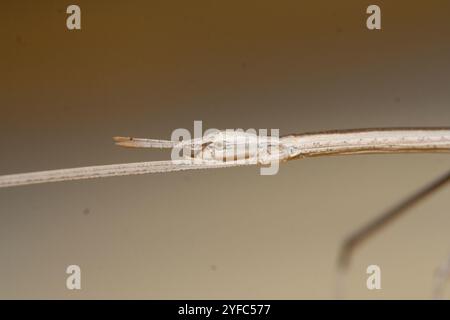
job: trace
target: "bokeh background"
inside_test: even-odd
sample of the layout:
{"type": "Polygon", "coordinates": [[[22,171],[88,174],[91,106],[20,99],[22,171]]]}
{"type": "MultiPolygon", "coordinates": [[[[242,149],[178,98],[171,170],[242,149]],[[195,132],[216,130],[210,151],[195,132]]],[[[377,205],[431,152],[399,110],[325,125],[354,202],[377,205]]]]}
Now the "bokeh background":
{"type": "MultiPolygon", "coordinates": [[[[168,152],[120,149],[112,144],[111,136],[120,135],[168,139],[175,128],[193,129],[193,120],[202,120],[205,128],[279,128],[281,134],[332,129],[398,126],[448,126],[450,122],[450,2],[445,0],[415,1],[196,1],[47,1],[3,0],[0,13],[0,174],[91,165],[167,159],[168,152]],[[82,31],[66,30],[66,6],[76,3],[82,8],[82,31]],[[365,26],[367,5],[378,4],[382,11],[382,31],[369,31],[365,26]]],[[[260,176],[258,168],[239,168],[151,175],[38,185],[0,190],[0,298],[51,298],[74,299],[120,298],[157,299],[243,298],[290,299],[334,298],[337,252],[344,237],[404,197],[449,169],[449,155],[424,155],[420,154],[317,158],[287,163],[276,176],[260,176]],[[67,291],[65,268],[72,263],[82,268],[82,291],[67,291]]],[[[357,251],[347,283],[346,297],[368,299],[389,298],[431,298],[433,271],[450,256],[450,189],[444,189],[425,201],[357,251]],[[382,267],[382,290],[366,290],[366,268],[371,263],[382,267]]]]}

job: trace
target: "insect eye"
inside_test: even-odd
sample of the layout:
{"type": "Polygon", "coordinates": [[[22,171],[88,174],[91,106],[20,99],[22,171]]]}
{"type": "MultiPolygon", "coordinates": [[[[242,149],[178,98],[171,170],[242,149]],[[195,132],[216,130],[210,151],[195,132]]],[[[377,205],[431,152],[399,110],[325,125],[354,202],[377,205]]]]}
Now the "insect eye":
{"type": "Polygon", "coordinates": [[[292,146],[288,148],[288,154],[292,156],[293,155],[296,153],[297,149],[294,147],[292,146]]]}
{"type": "Polygon", "coordinates": [[[223,147],[223,143],[221,142],[216,142],[216,144],[215,145],[217,149],[222,149],[223,147]]]}

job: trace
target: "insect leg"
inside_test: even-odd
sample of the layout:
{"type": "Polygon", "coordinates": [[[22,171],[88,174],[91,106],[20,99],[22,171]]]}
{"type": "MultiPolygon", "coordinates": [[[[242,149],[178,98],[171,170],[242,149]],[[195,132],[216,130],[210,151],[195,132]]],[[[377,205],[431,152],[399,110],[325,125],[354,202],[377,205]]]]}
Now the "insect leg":
{"type": "Polygon", "coordinates": [[[388,225],[422,200],[445,185],[450,181],[450,171],[445,174],[412,195],[375,219],[358,229],[347,238],[342,244],[338,258],[338,293],[342,292],[343,276],[347,273],[352,258],[357,248],[372,236],[388,225]]]}

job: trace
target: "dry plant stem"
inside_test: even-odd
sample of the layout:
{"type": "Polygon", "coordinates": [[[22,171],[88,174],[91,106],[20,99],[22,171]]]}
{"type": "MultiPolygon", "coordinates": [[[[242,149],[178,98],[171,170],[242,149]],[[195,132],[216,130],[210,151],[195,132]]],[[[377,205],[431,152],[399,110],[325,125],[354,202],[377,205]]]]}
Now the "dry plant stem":
{"type": "Polygon", "coordinates": [[[75,180],[109,177],[118,176],[135,175],[153,173],[159,173],[197,169],[233,167],[239,165],[244,165],[246,164],[226,163],[203,163],[199,162],[195,163],[189,160],[175,160],[173,161],[155,161],[107,165],[85,167],[65,169],[53,170],[0,176],[0,188],[52,182],[75,180]]]}
{"type": "Polygon", "coordinates": [[[372,236],[388,225],[403,214],[409,209],[443,186],[450,182],[450,171],[444,175],[425,187],[406,199],[375,219],[356,231],[349,237],[344,242],[341,248],[338,258],[338,266],[339,270],[338,281],[338,293],[342,295],[342,279],[347,271],[352,257],[356,249],[372,236]]]}

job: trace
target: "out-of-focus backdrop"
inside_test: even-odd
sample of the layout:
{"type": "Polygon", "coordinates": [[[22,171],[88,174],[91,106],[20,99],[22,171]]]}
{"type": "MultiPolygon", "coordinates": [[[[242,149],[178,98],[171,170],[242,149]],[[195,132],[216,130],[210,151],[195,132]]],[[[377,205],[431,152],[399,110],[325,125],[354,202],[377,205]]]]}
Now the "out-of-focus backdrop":
{"type": "MultiPolygon", "coordinates": [[[[170,158],[167,152],[115,148],[110,137],[120,135],[168,139],[175,128],[193,129],[193,120],[202,120],[205,128],[279,128],[281,134],[332,129],[390,126],[448,126],[450,122],[450,1],[266,1],[75,1],[81,8],[82,31],[69,31],[66,27],[66,9],[73,1],[3,0],[0,13],[0,174],[170,158]],[[382,31],[369,31],[366,27],[366,9],[372,3],[382,7],[382,31]]],[[[450,156],[417,154],[320,158],[297,161],[283,165],[276,176],[261,176],[257,168],[238,168],[140,176],[38,185],[0,190],[0,298],[195,298],[334,298],[337,250],[345,236],[396,202],[449,169],[450,156]],[[74,263],[82,268],[82,291],[67,291],[65,268],[74,263]]],[[[433,272],[450,256],[450,189],[445,189],[428,199],[357,251],[347,284],[347,298],[431,298],[433,272]],[[366,266],[377,263],[382,271],[382,290],[369,291],[366,287],[366,266]]]]}

